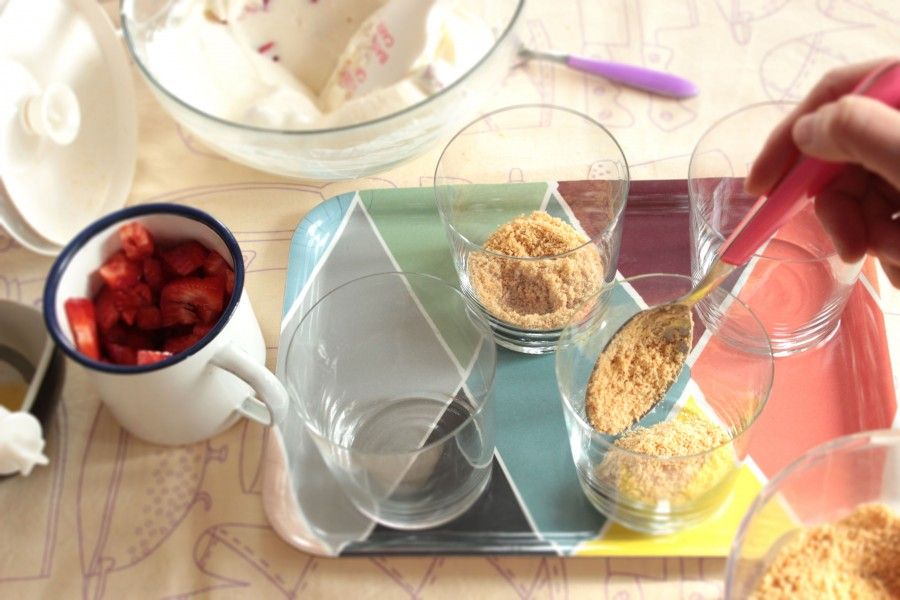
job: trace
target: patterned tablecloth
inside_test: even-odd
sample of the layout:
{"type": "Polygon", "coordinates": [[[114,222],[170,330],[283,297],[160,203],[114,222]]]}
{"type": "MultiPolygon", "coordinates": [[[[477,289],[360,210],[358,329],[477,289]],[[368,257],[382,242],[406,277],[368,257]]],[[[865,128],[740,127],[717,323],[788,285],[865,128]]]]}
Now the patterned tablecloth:
{"type": "MultiPolygon", "coordinates": [[[[51,465],[23,478],[0,481],[0,598],[77,597],[93,598],[210,596],[214,598],[262,597],[559,598],[715,598],[722,594],[723,559],[572,559],[517,557],[463,557],[321,559],[299,553],[280,540],[267,524],[260,500],[261,427],[243,421],[209,442],[176,449],[151,446],[125,434],[102,407],[78,366],[70,362],[63,400],[47,433],[51,465]]],[[[533,48],[569,51],[665,69],[694,79],[702,90],[697,98],[679,102],[652,97],[539,62],[510,72],[488,109],[514,103],[547,102],[573,107],[601,120],[621,142],[636,179],[684,178],[692,145],[715,119],[742,106],[769,99],[798,99],[831,67],[896,52],[900,46],[900,5],[890,0],[530,0],[521,35],[533,48]]],[[[440,148],[381,176],[337,184],[293,182],[236,165],[211,153],[177,125],[158,107],[134,68],[140,127],[138,166],[129,202],[172,201],[198,206],[221,218],[236,234],[244,250],[250,294],[269,347],[269,366],[273,366],[290,236],[299,220],[321,200],[355,188],[428,186],[440,148]]],[[[50,261],[29,253],[0,232],[0,297],[38,305],[50,261]]],[[[103,5],[114,16],[118,2],[107,0],[103,5]]]]}

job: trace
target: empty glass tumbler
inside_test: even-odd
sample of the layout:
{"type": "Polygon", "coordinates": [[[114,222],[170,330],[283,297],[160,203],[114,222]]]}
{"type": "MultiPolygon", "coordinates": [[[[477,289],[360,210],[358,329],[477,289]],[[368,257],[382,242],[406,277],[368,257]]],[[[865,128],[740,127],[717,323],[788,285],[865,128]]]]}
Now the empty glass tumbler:
{"type": "MultiPolygon", "coordinates": [[[[862,266],[862,260],[848,264],[840,259],[832,242],[815,216],[813,204],[809,203],[802,211],[780,229],[769,242],[753,256],[746,266],[733,273],[723,285],[749,306],[764,324],[776,356],[788,355],[814,346],[829,338],[839,326],[841,313],[855,284],[862,266]]],[[[743,181],[770,131],[786,116],[793,105],[788,103],[763,103],[744,108],[723,118],[706,131],[693,151],[689,169],[692,276],[700,278],[714,261],[717,250],[742,219],[757,199],[743,190],[743,181]]]]}
{"type": "Polygon", "coordinates": [[[285,371],[292,409],[298,412],[329,469],[355,506],[365,515],[382,524],[403,530],[432,527],[457,517],[473,504],[489,482],[494,446],[493,385],[497,352],[488,326],[481,316],[470,312],[460,291],[436,277],[410,273],[383,273],[355,279],[323,296],[305,315],[290,338],[285,371]]]}

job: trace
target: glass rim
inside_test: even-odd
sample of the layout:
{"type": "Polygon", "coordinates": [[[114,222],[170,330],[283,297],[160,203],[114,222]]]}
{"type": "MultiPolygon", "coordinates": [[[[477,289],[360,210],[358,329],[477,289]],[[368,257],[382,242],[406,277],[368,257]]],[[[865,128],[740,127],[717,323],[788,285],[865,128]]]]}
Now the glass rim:
{"type": "MultiPolygon", "coordinates": [[[[716,119],[701,135],[691,152],[688,168],[688,194],[691,210],[697,203],[696,194],[694,194],[692,182],[703,178],[693,176],[695,161],[699,159],[698,150],[707,137],[723,124],[744,114],[758,109],[767,108],[783,107],[787,108],[799,106],[799,102],[784,100],[773,100],[753,103],[734,110],[716,119]]],[[[782,263],[808,264],[826,262],[838,255],[836,249],[822,255],[809,258],[780,258],[766,255],[765,250],[752,253],[751,260],[758,259],[782,263]]],[[[721,233],[720,229],[710,222],[708,218],[698,211],[698,216],[702,221],[715,235],[723,243],[729,237],[721,233]]],[[[789,111],[785,111],[785,118],[789,115],[789,111]]]]}
{"type": "MultiPolygon", "coordinates": [[[[606,233],[614,229],[621,219],[627,206],[631,180],[629,164],[620,143],[608,128],[592,117],[575,109],[548,103],[524,103],[505,106],[480,115],[467,123],[455,133],[443,148],[436,163],[432,188],[434,192],[436,206],[446,227],[468,246],[486,254],[502,258],[523,261],[530,261],[563,258],[597,242],[606,233]],[[482,244],[477,244],[461,233],[446,215],[438,199],[439,171],[445,155],[454,142],[476,124],[499,114],[523,109],[530,110],[535,109],[560,111],[579,117],[599,128],[611,140],[618,151],[625,169],[622,199],[614,213],[609,226],[595,236],[588,236],[588,241],[572,249],[560,254],[531,257],[515,257],[484,248],[482,244]]],[[[465,185],[478,185],[476,182],[465,185]]],[[[560,183],[548,181],[544,183],[560,183]]],[[[593,181],[604,181],[599,179],[593,181]]]]}
{"type": "MultiPolygon", "coordinates": [[[[285,365],[289,365],[293,351],[293,343],[300,328],[314,312],[329,298],[343,289],[367,280],[398,277],[404,279],[413,278],[444,286],[458,297],[473,326],[481,333],[482,339],[478,347],[478,353],[482,351],[482,346],[487,343],[494,348],[494,367],[485,386],[484,401],[463,420],[450,431],[438,438],[415,449],[380,452],[354,448],[338,442],[313,425],[303,402],[291,394],[290,376],[285,374],[285,386],[288,392],[289,404],[296,404],[296,410],[307,432],[329,444],[342,450],[360,455],[375,456],[413,456],[438,446],[455,436],[481,414],[492,399],[496,377],[496,349],[490,327],[484,317],[469,308],[464,295],[458,288],[439,277],[430,274],[408,271],[386,271],[360,276],[333,288],[315,302],[298,321],[287,343],[287,352],[285,356],[285,365]]],[[[473,355],[473,363],[479,354],[473,355]]]]}
{"type": "Polygon", "coordinates": [[[764,506],[781,491],[783,484],[794,475],[819,464],[823,460],[834,455],[882,447],[900,447],[900,430],[884,428],[880,429],[862,431],[846,435],[826,441],[806,451],[776,473],[774,477],[768,481],[747,509],[738,527],[728,555],[724,590],[728,593],[733,585],[738,554],[742,546],[751,522],[764,506]]]}
{"type": "MultiPolygon", "coordinates": [[[[560,394],[565,411],[574,417],[579,427],[595,438],[600,439],[607,450],[612,449],[627,456],[675,462],[693,460],[713,454],[742,438],[754,425],[767,404],[774,380],[774,357],[769,337],[758,317],[745,303],[726,290],[721,290],[734,303],[738,303],[757,325],[766,343],[767,353],[759,355],[766,357],[769,365],[768,375],[763,396],[750,418],[742,429],[722,444],[697,453],[664,457],[634,451],[616,446],[615,442],[622,434],[612,435],[599,432],[576,411],[568,395],[560,389],[560,394]]],[[[580,304],[573,314],[578,315],[586,305],[617,287],[621,288],[622,284],[652,278],[672,278],[683,279],[693,287],[693,280],[688,276],[680,274],[653,272],[615,280],[605,285],[597,292],[580,304]]],[[[564,328],[560,338],[555,361],[555,372],[558,388],[562,378],[560,374],[561,350],[572,343],[573,338],[570,332],[577,323],[570,321],[564,328]]],[[[591,319],[594,308],[578,323],[591,319]]],[[[649,305],[646,310],[664,304],[649,305]]],[[[632,430],[633,425],[624,431],[632,430]]],[[[599,306],[599,302],[594,302],[595,306],[599,306]]]]}
{"type": "Polygon", "coordinates": [[[126,4],[133,6],[135,0],[119,0],[119,12],[123,37],[129,53],[152,89],[158,90],[181,107],[196,115],[224,126],[238,130],[264,134],[277,134],[295,137],[325,135],[363,129],[370,126],[383,124],[399,119],[428,105],[460,86],[479,70],[482,65],[495,55],[498,49],[513,33],[522,16],[525,0],[515,0],[516,4],[509,20],[490,48],[464,73],[448,85],[418,102],[394,112],[369,120],[335,127],[312,129],[291,129],[271,128],[245,124],[213,115],[182,99],[158,80],[137,53],[129,22],[137,22],[125,9],[126,4]]]}

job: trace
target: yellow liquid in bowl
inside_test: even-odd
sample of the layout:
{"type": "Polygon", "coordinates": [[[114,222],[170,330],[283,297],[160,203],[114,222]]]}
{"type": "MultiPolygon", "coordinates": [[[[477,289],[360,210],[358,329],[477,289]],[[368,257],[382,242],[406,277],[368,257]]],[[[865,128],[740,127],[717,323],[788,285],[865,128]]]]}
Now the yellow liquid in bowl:
{"type": "Polygon", "coordinates": [[[16,411],[20,409],[28,390],[28,385],[21,381],[0,381],[0,405],[11,411],[16,411]]]}

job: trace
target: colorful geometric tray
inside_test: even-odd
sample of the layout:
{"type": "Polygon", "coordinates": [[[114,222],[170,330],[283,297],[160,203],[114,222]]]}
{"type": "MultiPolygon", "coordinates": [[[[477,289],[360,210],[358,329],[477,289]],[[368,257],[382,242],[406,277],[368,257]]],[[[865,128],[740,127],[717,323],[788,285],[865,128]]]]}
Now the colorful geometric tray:
{"type": "MultiPolygon", "coordinates": [[[[334,482],[297,418],[288,419],[268,440],[263,501],[271,524],[286,541],[308,552],[325,555],[374,554],[546,553],[569,555],[670,556],[726,556],[741,517],[765,480],[802,452],[827,439],[855,431],[890,426],[898,411],[883,315],[871,275],[854,290],[838,333],[819,348],[776,361],[775,383],[767,407],[755,426],[749,454],[729,502],[718,514],[698,527],[672,535],[652,537],[637,534],[607,521],[593,509],[581,493],[571,459],[555,377],[553,356],[527,356],[500,349],[495,386],[497,417],[496,451],[491,483],[476,505],[455,521],[430,531],[403,532],[376,525],[356,511],[334,482]]],[[[315,301],[334,287],[365,274],[399,270],[429,273],[457,282],[443,228],[429,188],[360,191],[331,198],[312,210],[297,227],[290,249],[277,373],[283,379],[285,335],[315,301]]],[[[652,272],[689,273],[687,185],[680,180],[632,182],[626,214],[618,270],[623,277],[652,272]]],[[[548,212],[579,216],[578,206],[552,206],[563,200],[551,198],[548,212]]]]}

